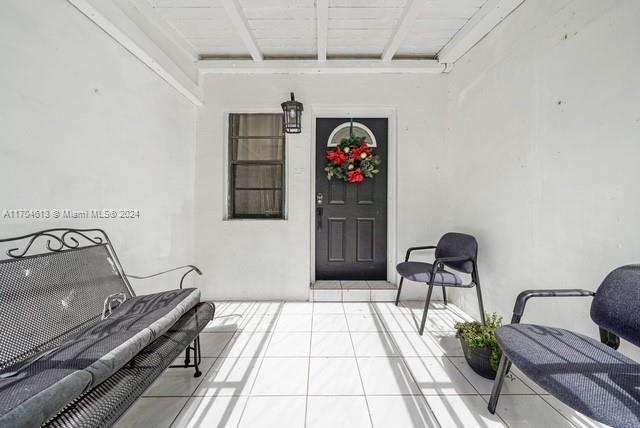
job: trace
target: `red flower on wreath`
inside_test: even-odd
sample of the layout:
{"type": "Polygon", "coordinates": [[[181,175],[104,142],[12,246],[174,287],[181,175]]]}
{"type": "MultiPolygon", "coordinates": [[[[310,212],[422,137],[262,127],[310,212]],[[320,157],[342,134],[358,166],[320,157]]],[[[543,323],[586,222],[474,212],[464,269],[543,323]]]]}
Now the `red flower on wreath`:
{"type": "Polygon", "coordinates": [[[372,152],[370,148],[366,144],[362,144],[361,146],[356,148],[352,150],[351,155],[352,159],[355,160],[360,158],[363,153],[367,156],[372,152]]]}
{"type": "Polygon", "coordinates": [[[345,152],[339,148],[335,149],[335,150],[327,152],[327,159],[331,162],[338,166],[342,165],[343,162],[347,160],[347,156],[345,152]]]}
{"type": "Polygon", "coordinates": [[[348,173],[348,179],[350,183],[359,183],[364,181],[364,177],[360,168],[358,168],[348,173]]]}

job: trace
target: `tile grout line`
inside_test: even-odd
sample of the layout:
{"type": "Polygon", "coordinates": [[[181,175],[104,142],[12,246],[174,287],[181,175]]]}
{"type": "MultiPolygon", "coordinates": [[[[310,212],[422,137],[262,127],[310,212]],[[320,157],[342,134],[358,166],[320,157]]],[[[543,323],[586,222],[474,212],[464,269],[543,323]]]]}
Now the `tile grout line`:
{"type": "Polygon", "coordinates": [[[313,336],[314,324],[315,302],[311,302],[311,323],[310,332],[309,347],[307,371],[307,379],[305,401],[304,424],[305,428],[307,427],[308,406],[309,396],[310,374],[311,356],[311,352],[313,336]]]}
{"type": "MultiPolygon", "coordinates": [[[[275,331],[282,312],[282,308],[285,302],[284,301],[280,301],[281,308],[275,313],[275,321],[273,324],[273,330],[270,330],[268,339],[264,348],[264,353],[256,358],[259,358],[259,363],[256,369],[256,375],[254,379],[248,392],[247,398],[244,404],[239,418],[236,427],[239,427],[245,414],[246,409],[249,402],[252,396],[251,393],[259,376],[261,367],[265,357],[266,352],[270,344],[273,335],[275,331]]],[[[263,316],[268,314],[264,313],[263,316]]]]}
{"type": "MultiPolygon", "coordinates": [[[[483,394],[476,387],[464,374],[445,352],[444,356],[447,360],[456,370],[462,377],[466,381],[467,381],[476,392],[478,397],[484,402],[483,398],[482,397],[483,394]]],[[[496,408],[496,412],[494,415],[500,419],[505,425],[505,426],[509,427],[510,425],[504,420],[500,414],[499,415],[496,408]]],[[[457,394],[457,396],[461,396],[463,394],[457,394]]]]}
{"type": "MultiPolygon", "coordinates": [[[[171,422],[169,426],[170,428],[173,427],[179,417],[184,410],[187,406],[191,399],[197,397],[203,397],[194,395],[206,377],[213,368],[216,362],[221,358],[220,356],[229,345],[239,331],[236,330],[222,348],[207,371],[202,373],[202,377],[195,388],[193,392],[188,396],[186,401],[177,413],[171,422]]],[[[215,311],[214,313],[214,319],[215,317],[215,311]]],[[[200,334],[199,332],[198,338],[200,334]]]]}
{"type": "Polygon", "coordinates": [[[558,413],[566,420],[569,421],[570,424],[573,425],[573,422],[565,415],[558,409],[554,406],[541,395],[539,394],[537,394],[538,397],[549,406],[558,413]]]}
{"type": "MultiPolygon", "coordinates": [[[[473,384],[456,364],[452,360],[452,356],[449,356],[445,351],[444,357],[448,360],[450,364],[454,366],[457,371],[472,387],[477,393],[477,396],[480,397],[485,404],[486,402],[482,397],[487,394],[484,394],[473,384]]],[[[532,388],[514,375],[525,387],[532,391],[533,394],[508,394],[511,395],[534,396],[539,397],[553,408],[550,404],[545,400],[532,388]]],[[[506,425],[504,426],[510,427],[506,420],[500,415],[496,408],[496,413],[494,415],[502,421],[506,425]]],[[[457,312],[448,307],[448,304],[446,307],[447,311],[451,312],[453,315],[458,316],[464,319],[458,312],[459,308],[457,312]]],[[[568,420],[564,415],[554,408],[562,417],[568,420]]],[[[457,394],[457,396],[461,396],[463,394],[457,394]]]]}
{"type": "MultiPolygon", "coordinates": [[[[407,363],[406,357],[401,353],[399,353],[399,357],[404,365],[411,379],[414,383],[418,389],[419,395],[424,401],[424,403],[433,417],[438,426],[438,427],[442,428],[442,425],[436,414],[431,407],[424,394],[421,387],[407,363]]],[[[386,326],[383,319],[379,316],[379,312],[374,307],[374,311],[379,322],[383,328],[384,332],[388,334],[390,340],[394,343],[395,347],[399,349],[399,348],[395,339],[391,334],[392,332],[386,330],[386,326]]],[[[389,359],[395,357],[386,357],[389,359]]]]}
{"type": "MultiPolygon", "coordinates": [[[[191,399],[208,397],[208,395],[195,395],[196,392],[214,366],[219,360],[227,358],[244,358],[240,356],[236,357],[223,357],[221,356],[224,352],[233,342],[234,338],[240,334],[243,331],[237,329],[232,332],[222,331],[213,333],[232,333],[227,341],[216,357],[201,357],[207,359],[212,359],[213,361],[210,367],[206,371],[202,373],[202,377],[190,395],[186,396],[147,396],[142,398],[164,398],[168,397],[181,398],[186,398],[185,402],[178,411],[172,420],[169,426],[173,427],[177,421],[177,420],[188,404],[191,399]]],[[[275,332],[275,327],[273,331],[265,331],[272,334],[269,335],[269,340],[265,348],[265,354],[269,344],[274,332],[275,332]]],[[[263,314],[253,313],[252,315],[262,318],[267,314],[263,314]]],[[[264,353],[260,359],[261,363],[267,357],[264,353]]],[[[256,302],[252,302],[250,306],[245,311],[256,305],[256,302]]],[[[278,320],[281,312],[281,310],[275,314],[278,320]]],[[[248,398],[252,396],[249,391],[249,395],[246,396],[248,402],[248,398]]],[[[257,374],[251,389],[252,389],[257,378],[257,374]]],[[[312,322],[313,320],[313,305],[312,307],[312,322]]],[[[308,394],[308,379],[307,381],[307,396],[308,394]]],[[[236,396],[241,397],[244,395],[238,395],[236,396]]],[[[254,357],[245,357],[248,358],[256,358],[254,357]]],[[[254,333],[259,331],[251,331],[254,333]]],[[[305,409],[305,417],[306,415],[306,407],[305,409]]],[[[235,397],[235,394],[230,396],[235,397]]],[[[305,418],[305,425],[306,423],[306,416],[305,418]]],[[[311,345],[311,339],[310,341],[310,347],[311,345]]],[[[261,366],[260,364],[258,371],[261,366]]]]}
{"type": "MultiPolygon", "coordinates": [[[[535,390],[528,384],[521,379],[514,375],[521,382],[528,388],[532,390],[534,394],[531,394],[538,397],[549,406],[559,414],[563,418],[568,421],[572,426],[574,424],[573,423],[569,418],[568,416],[564,414],[558,409],[554,406],[546,399],[545,399],[544,395],[539,393],[535,390]]],[[[499,414],[498,416],[502,419],[502,418],[499,414]]],[[[497,408],[496,410],[496,415],[497,413],[497,408]]]]}
{"type": "MultiPolygon", "coordinates": [[[[388,396],[401,397],[415,397],[419,396],[430,397],[463,396],[474,397],[479,395],[475,393],[447,394],[448,393],[426,394],[417,393],[413,394],[409,393],[400,393],[392,394],[386,393],[364,394],[350,394],[342,393],[340,394],[309,394],[310,397],[330,397],[334,396],[357,397],[371,396],[372,397],[383,397],[388,396]]],[[[196,395],[192,396],[170,395],[147,396],[142,398],[191,398],[214,397],[245,397],[249,398],[250,396],[245,394],[223,394],[219,395],[196,395]]],[[[304,397],[306,394],[254,394],[251,397],[304,397]]],[[[510,394],[506,396],[532,397],[534,395],[518,394],[510,394]]],[[[328,359],[334,357],[314,357],[318,359],[328,359]]],[[[482,394],[479,396],[488,396],[488,394],[482,394]]],[[[385,357],[371,357],[380,359],[385,357]]],[[[390,357],[393,358],[400,358],[398,357],[390,357]]]]}
{"type": "MultiPolygon", "coordinates": [[[[217,363],[226,358],[257,358],[255,357],[231,357],[223,356],[225,351],[230,347],[233,342],[242,332],[242,330],[236,330],[230,336],[216,357],[203,357],[213,360],[211,366],[206,370],[193,391],[190,395],[175,396],[181,398],[186,398],[186,400],[170,423],[170,427],[176,427],[179,418],[183,413],[192,399],[207,397],[210,395],[196,395],[196,393],[204,381],[207,375],[211,373],[217,363]]],[[[275,333],[277,325],[284,313],[283,309],[287,302],[280,300],[281,308],[274,313],[274,318],[272,321],[273,328],[266,331],[269,334],[262,352],[257,357],[259,361],[256,372],[256,376],[253,381],[249,390],[248,394],[230,395],[234,397],[240,397],[245,396],[247,399],[244,404],[241,414],[238,420],[238,426],[241,424],[249,401],[260,371],[265,359],[269,358],[266,354],[275,333]]],[[[348,314],[344,303],[357,303],[346,301],[337,302],[340,306],[343,312],[338,314],[343,316],[347,325],[347,330],[358,372],[359,378],[363,393],[361,394],[340,394],[344,396],[355,397],[364,397],[371,425],[373,426],[373,421],[370,407],[368,397],[364,388],[363,377],[359,365],[359,361],[355,351],[355,344],[351,333],[358,333],[352,331],[347,315],[362,315],[364,314],[352,313],[348,314]]],[[[414,396],[419,395],[423,398],[435,419],[435,422],[440,425],[440,422],[429,404],[426,400],[427,396],[473,397],[476,396],[482,398],[488,394],[482,394],[476,385],[470,381],[460,368],[453,361],[454,356],[449,355],[444,349],[443,355],[448,362],[454,366],[456,370],[472,387],[475,393],[469,394],[430,394],[426,395],[420,391],[418,394],[400,394],[400,396],[414,396]]],[[[308,302],[311,306],[311,322],[308,353],[308,363],[307,380],[305,398],[304,426],[307,427],[307,421],[309,405],[309,398],[317,396],[328,396],[323,394],[310,394],[310,369],[314,328],[314,322],[316,310],[315,302],[308,302]]],[[[389,333],[396,332],[393,328],[389,329],[382,315],[387,313],[373,304],[376,302],[362,302],[373,306],[369,314],[373,316],[375,321],[379,321],[381,330],[375,332],[380,333],[389,333]]],[[[566,421],[571,424],[571,419],[548,401],[539,393],[526,383],[516,376],[517,379],[525,385],[527,389],[532,391],[532,394],[508,394],[511,395],[527,397],[538,396],[544,403],[549,406],[566,421]]],[[[412,380],[419,386],[413,374],[406,363],[408,357],[401,352],[399,355],[405,365],[412,380]]],[[[495,416],[508,427],[510,426],[502,416],[496,412],[495,416]]],[[[411,307],[406,307],[401,305],[406,310],[410,313],[414,312],[411,307]]],[[[390,340],[397,346],[393,335],[389,335],[390,340]]],[[[266,312],[265,314],[253,314],[254,316],[261,317],[267,316],[266,312]]],[[[150,396],[146,398],[169,397],[167,396],[150,396]]],[[[371,396],[376,396],[380,395],[384,396],[387,394],[371,394],[371,396]]],[[[335,333],[345,333],[345,331],[336,330],[335,333]]],[[[447,307],[447,311],[451,311],[455,315],[456,313],[447,307]]],[[[279,395],[285,398],[292,395],[279,395]]],[[[272,395],[258,395],[256,396],[273,396],[272,395]]],[[[332,330],[326,333],[334,333],[332,330]]],[[[386,356],[387,360],[392,356],[386,356]]],[[[258,304],[253,301],[252,305],[258,304]]],[[[397,315],[390,312],[392,316],[397,315]]],[[[228,333],[223,331],[217,333],[228,333]]],[[[422,358],[418,354],[417,358],[422,358]]],[[[351,357],[341,357],[344,358],[353,358],[351,357]]],[[[258,331],[252,331],[253,334],[258,331]]],[[[284,333],[290,333],[285,330],[284,333]]],[[[203,332],[207,334],[212,332],[203,332]]],[[[407,331],[403,329],[399,331],[407,331]]],[[[435,330],[439,332],[442,330],[435,330]]],[[[486,403],[484,399],[482,401],[486,403]]]]}
{"type": "Polygon", "coordinates": [[[350,341],[354,355],[354,358],[358,372],[358,374],[363,393],[366,406],[371,426],[372,427],[374,426],[370,408],[363,381],[358,359],[355,348],[354,342],[351,333],[351,328],[349,324],[348,320],[346,316],[346,311],[344,307],[344,301],[342,304],[343,310],[343,314],[345,318],[345,322],[347,323],[347,330],[349,334],[350,341]]]}
{"type": "MultiPolygon", "coordinates": [[[[481,393],[476,387],[464,374],[452,360],[450,356],[445,351],[443,355],[450,364],[453,365],[456,370],[462,377],[466,381],[470,384],[473,389],[478,394],[455,394],[451,396],[477,396],[485,403],[484,399],[482,398],[484,394],[481,393]]],[[[506,420],[496,411],[495,415],[506,427],[510,427],[506,420]]],[[[446,310],[451,312],[452,314],[460,316],[456,312],[452,310],[447,306],[446,310]]],[[[539,395],[531,388],[525,384],[527,388],[531,389],[534,394],[530,395],[539,395]]]]}

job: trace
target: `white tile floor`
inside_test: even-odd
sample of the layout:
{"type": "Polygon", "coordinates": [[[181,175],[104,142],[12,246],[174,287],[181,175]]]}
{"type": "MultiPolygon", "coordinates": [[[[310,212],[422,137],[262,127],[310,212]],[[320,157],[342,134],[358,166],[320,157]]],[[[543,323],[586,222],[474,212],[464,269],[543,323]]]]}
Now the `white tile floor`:
{"type": "Polygon", "coordinates": [[[193,378],[191,369],[168,369],[120,420],[117,427],[309,427],[388,428],[419,427],[487,427],[500,426],[523,427],[591,427],[599,425],[570,409],[552,397],[542,394],[524,377],[506,380],[497,415],[488,414],[486,406],[492,382],[477,375],[467,366],[453,331],[454,323],[467,317],[452,305],[433,304],[424,336],[417,335],[417,325],[421,316],[421,302],[406,302],[399,307],[383,302],[358,303],[254,302],[226,302],[217,304],[216,318],[201,335],[203,358],[203,377],[193,378]]]}

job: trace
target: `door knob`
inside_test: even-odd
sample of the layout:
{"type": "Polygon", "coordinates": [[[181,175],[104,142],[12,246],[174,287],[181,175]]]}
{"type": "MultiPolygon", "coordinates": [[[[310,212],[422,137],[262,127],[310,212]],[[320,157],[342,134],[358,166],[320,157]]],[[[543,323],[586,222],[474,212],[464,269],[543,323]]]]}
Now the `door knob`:
{"type": "Polygon", "coordinates": [[[323,201],[323,193],[317,193],[316,197],[316,201],[317,205],[322,205],[323,201]]]}

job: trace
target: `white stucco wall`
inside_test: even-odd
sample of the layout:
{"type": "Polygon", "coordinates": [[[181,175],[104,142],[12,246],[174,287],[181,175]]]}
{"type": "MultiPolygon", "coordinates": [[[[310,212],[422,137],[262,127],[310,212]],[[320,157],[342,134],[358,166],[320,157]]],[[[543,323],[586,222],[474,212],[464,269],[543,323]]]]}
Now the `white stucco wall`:
{"type": "MultiPolygon", "coordinates": [[[[640,262],[640,167],[640,82],[639,78],[640,3],[635,1],[594,0],[582,1],[535,0],[526,2],[460,61],[449,75],[447,152],[448,173],[447,182],[452,190],[442,202],[451,228],[471,232],[479,238],[481,276],[484,284],[486,309],[509,316],[517,293],[527,288],[584,288],[595,290],[607,273],[617,266],[640,262]]],[[[598,332],[588,316],[589,299],[540,300],[529,303],[524,321],[566,326],[595,336],[598,332]]],[[[459,292],[454,299],[468,312],[477,314],[475,293],[459,292]]]]}
{"type": "MultiPolygon", "coordinates": [[[[594,290],[607,272],[622,264],[637,262],[640,251],[640,195],[636,188],[640,178],[640,98],[639,3],[631,0],[529,0],[457,63],[449,75],[269,75],[208,76],[203,79],[206,106],[199,111],[65,1],[29,2],[10,0],[0,16],[0,50],[4,53],[0,70],[0,209],[37,208],[81,209],[130,208],[141,210],[141,220],[32,220],[0,218],[0,236],[11,236],[53,226],[101,226],[111,235],[126,270],[143,273],[196,260],[206,274],[199,283],[205,297],[216,299],[307,299],[311,267],[311,112],[314,107],[390,107],[396,110],[397,161],[397,221],[395,258],[401,259],[407,246],[433,243],[448,229],[477,235],[486,308],[508,317],[516,295],[523,289],[545,287],[582,287],[594,290]],[[224,221],[226,199],[225,122],[228,112],[276,111],[292,90],[305,106],[303,133],[287,140],[287,221],[224,221]]],[[[588,316],[588,299],[531,301],[525,320],[567,326],[595,336],[596,331],[588,316]]],[[[477,312],[474,291],[451,292],[453,299],[471,314],[477,312]]],[[[170,283],[135,285],[141,294],[169,287],[170,283]]],[[[420,297],[425,287],[408,284],[406,297],[420,297]]]]}
{"type": "MultiPolygon", "coordinates": [[[[33,220],[0,218],[0,236],[7,237],[51,227],[102,227],[110,234],[125,269],[132,272],[148,273],[168,267],[193,261],[193,197],[196,108],[66,1],[59,0],[35,1],[8,0],[2,3],[0,18],[0,160],[0,213],[6,209],[35,208],[83,209],[131,208],[140,210],[141,218],[136,220],[33,220]]],[[[150,292],[171,285],[156,281],[134,286],[141,293],[150,292]]]]}
{"type": "MultiPolygon", "coordinates": [[[[408,245],[435,241],[441,232],[437,226],[429,227],[439,215],[436,203],[442,190],[438,178],[443,168],[439,154],[443,152],[446,106],[445,75],[362,75],[358,76],[302,75],[260,75],[210,76],[204,78],[205,106],[199,115],[196,172],[196,259],[206,272],[205,296],[221,299],[267,299],[271,298],[308,299],[311,264],[311,197],[312,109],[326,106],[341,107],[350,106],[368,108],[379,106],[396,108],[398,182],[397,203],[397,257],[401,258],[408,245]],[[227,171],[224,155],[227,143],[225,120],[229,112],[251,112],[280,111],[280,103],[289,97],[289,91],[294,91],[297,99],[304,103],[303,134],[287,136],[287,220],[223,220],[227,194],[225,178],[227,171]]],[[[422,292],[423,286],[413,290],[422,292]]]]}

